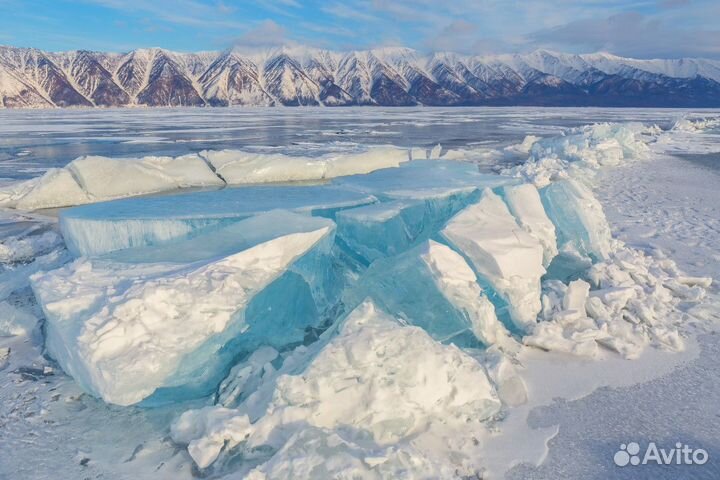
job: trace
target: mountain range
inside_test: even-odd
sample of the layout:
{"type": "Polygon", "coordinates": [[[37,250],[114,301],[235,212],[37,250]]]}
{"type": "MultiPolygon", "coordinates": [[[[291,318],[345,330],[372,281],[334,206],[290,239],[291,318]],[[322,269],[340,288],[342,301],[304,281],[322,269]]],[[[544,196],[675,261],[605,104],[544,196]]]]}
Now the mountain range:
{"type": "Polygon", "coordinates": [[[145,106],[339,106],[362,105],[399,106],[452,106],[497,105],[684,107],[720,107],[720,61],[694,58],[644,60],[621,57],[606,53],[568,54],[539,50],[532,53],[478,56],[443,53],[424,54],[408,48],[383,48],[370,50],[341,52],[302,47],[286,47],[249,51],[236,48],[220,52],[179,53],[157,48],[141,49],[122,54],[86,51],[48,52],[36,49],[0,46],[0,108],[105,107],[145,106]]]}

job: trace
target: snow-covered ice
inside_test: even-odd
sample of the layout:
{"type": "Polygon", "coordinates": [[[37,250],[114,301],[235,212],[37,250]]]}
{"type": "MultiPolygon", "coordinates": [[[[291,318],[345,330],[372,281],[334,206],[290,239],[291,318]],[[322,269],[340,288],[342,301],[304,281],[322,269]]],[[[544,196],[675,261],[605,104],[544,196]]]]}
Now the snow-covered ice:
{"type": "Polygon", "coordinates": [[[457,471],[471,472],[477,443],[473,438],[482,421],[499,411],[500,401],[481,364],[455,346],[438,344],[421,328],[402,324],[367,301],[358,306],[337,328],[337,332],[312,349],[295,353],[290,369],[282,369],[233,411],[223,407],[209,407],[184,413],[173,425],[171,430],[174,441],[185,444],[199,466],[205,467],[242,442],[242,450],[255,457],[272,457],[250,473],[250,478],[287,478],[343,474],[347,478],[362,476],[384,478],[405,466],[417,475],[424,475],[423,469],[432,464],[432,471],[442,475],[457,471]],[[337,448],[323,449],[324,442],[337,448]]]}
{"type": "MultiPolygon", "coordinates": [[[[219,259],[196,263],[125,263],[81,258],[60,269],[33,276],[33,287],[46,315],[47,348],[51,356],[86,389],[111,403],[126,405],[137,403],[161,389],[170,390],[170,397],[206,395],[217,385],[236,356],[266,342],[278,347],[303,340],[305,328],[322,322],[311,286],[302,275],[303,260],[317,270],[327,269],[327,251],[332,243],[334,226],[330,220],[307,217],[303,230],[292,233],[281,232],[275,237],[219,259]],[[283,314],[284,307],[292,310],[283,314]]],[[[283,218],[271,214],[264,228],[282,227],[283,218]]]]}
{"type": "Polygon", "coordinates": [[[506,302],[509,315],[515,326],[522,330],[527,330],[533,325],[540,310],[540,279],[546,273],[543,264],[544,250],[540,240],[520,227],[501,198],[487,188],[478,202],[467,207],[449,221],[442,231],[442,236],[469,259],[477,272],[506,302]]]}
{"type": "Polygon", "coordinates": [[[50,170],[41,177],[0,187],[0,206],[25,210],[35,210],[85,204],[187,188],[218,188],[227,185],[239,185],[283,182],[318,181],[343,176],[368,173],[380,169],[400,166],[410,159],[409,150],[395,147],[375,147],[359,153],[342,153],[311,157],[246,152],[238,150],[206,151],[175,157],[150,156],[139,158],[115,158],[99,156],[85,156],[77,158],[63,168],[50,170]]]}
{"type": "Polygon", "coordinates": [[[375,147],[364,152],[356,153],[331,154],[319,157],[298,157],[282,154],[271,154],[255,153],[232,150],[214,151],[204,151],[199,154],[206,159],[217,174],[229,184],[237,185],[244,184],[317,180],[328,179],[342,176],[369,173],[375,170],[397,166],[410,160],[408,150],[394,147],[375,147]]]}

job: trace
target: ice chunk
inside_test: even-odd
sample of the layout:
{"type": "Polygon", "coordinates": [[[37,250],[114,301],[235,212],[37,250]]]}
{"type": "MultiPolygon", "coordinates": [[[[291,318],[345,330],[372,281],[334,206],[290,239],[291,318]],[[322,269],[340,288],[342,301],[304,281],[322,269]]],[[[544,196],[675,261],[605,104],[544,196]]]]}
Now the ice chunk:
{"type": "Polygon", "coordinates": [[[500,175],[479,173],[478,167],[470,163],[438,160],[420,160],[406,163],[395,169],[382,169],[366,175],[360,175],[343,178],[335,182],[340,185],[345,185],[387,200],[408,199],[425,199],[441,196],[447,196],[454,193],[472,191],[478,188],[493,188],[505,185],[520,183],[517,179],[500,175]]]}
{"type": "Polygon", "coordinates": [[[409,160],[408,150],[394,147],[378,147],[359,153],[332,154],[320,157],[291,156],[282,154],[272,154],[254,153],[235,150],[204,151],[200,154],[208,160],[218,174],[230,184],[245,184],[318,180],[347,175],[362,174],[383,168],[396,167],[409,160]]]}
{"type": "Polygon", "coordinates": [[[320,314],[322,306],[312,293],[322,287],[313,284],[331,267],[329,254],[334,230],[331,220],[307,217],[310,227],[305,231],[283,235],[222,258],[188,264],[168,263],[125,263],[108,260],[81,259],[54,271],[32,277],[34,292],[46,313],[47,350],[83,388],[111,403],[130,405],[152,396],[158,402],[205,395],[218,385],[234,360],[244,352],[249,353],[263,344],[278,348],[303,340],[306,328],[326,321],[320,314]]]}
{"type": "Polygon", "coordinates": [[[139,159],[123,158],[112,158],[97,156],[87,156],[76,159],[66,167],[74,176],[93,201],[99,201],[190,187],[213,187],[223,186],[224,182],[217,177],[199,155],[191,154],[178,157],[162,157],[150,156],[139,159]]]}
{"type": "Polygon", "coordinates": [[[77,205],[138,195],[166,191],[188,187],[214,187],[223,186],[224,182],[216,176],[204,161],[198,155],[187,155],[179,157],[146,157],[139,159],[92,156],[80,157],[61,169],[51,169],[41,177],[0,189],[0,205],[26,210],[32,210],[77,205]]]}
{"type": "Polygon", "coordinates": [[[233,223],[256,214],[280,208],[317,215],[333,216],[337,210],[373,203],[375,198],[366,194],[330,186],[294,186],[282,187],[254,186],[239,188],[230,188],[217,191],[145,198],[128,199],[108,203],[83,206],[66,210],[60,213],[60,229],[68,247],[74,255],[98,255],[117,250],[133,247],[162,244],[174,240],[191,237],[204,229],[233,223]]]}
{"type": "Polygon", "coordinates": [[[607,258],[612,249],[612,241],[610,229],[603,211],[602,207],[589,188],[576,181],[568,179],[555,182],[540,191],[545,210],[555,226],[561,252],[565,251],[574,252],[582,256],[589,256],[594,262],[607,258]]]}
{"type": "Polygon", "coordinates": [[[504,346],[509,343],[509,333],[496,317],[494,307],[477,283],[476,275],[461,256],[448,247],[431,240],[398,256],[375,261],[360,279],[354,290],[350,292],[347,303],[356,304],[369,297],[383,310],[425,330],[436,340],[466,346],[477,346],[478,339],[486,345],[500,344],[504,346]]]}
{"type": "Polygon", "coordinates": [[[543,248],[539,240],[529,234],[519,226],[500,197],[487,188],[483,193],[480,201],[467,207],[449,221],[441,233],[456,248],[468,258],[479,275],[487,281],[506,301],[510,318],[519,329],[526,329],[535,323],[541,308],[540,297],[540,279],[545,272],[543,265],[543,248]]]}
{"type": "MultiPolygon", "coordinates": [[[[222,410],[205,409],[184,414],[171,428],[175,442],[208,446],[204,449],[195,448],[189,453],[203,465],[220,454],[218,447],[241,452],[265,452],[279,463],[288,461],[286,446],[294,445],[293,450],[302,448],[293,437],[313,429],[321,429],[345,442],[359,442],[378,451],[386,446],[405,449],[411,443],[421,449],[416,456],[446,460],[450,450],[455,462],[462,462],[466,455],[455,442],[459,431],[472,432],[480,428],[480,422],[499,411],[500,402],[480,363],[458,348],[437,343],[420,327],[406,326],[379,310],[370,302],[363,302],[341,323],[335,336],[330,337],[308,360],[305,367],[294,366],[280,372],[274,383],[266,383],[269,392],[256,392],[231,415],[222,410]],[[224,422],[213,421],[219,416],[234,418],[238,428],[229,431],[217,426],[224,422]],[[247,412],[246,403],[253,405],[256,395],[267,401],[256,413],[247,412]],[[249,429],[245,419],[246,413],[252,424],[249,429]]],[[[381,465],[386,459],[364,455],[367,465],[381,465]]],[[[313,449],[316,442],[311,442],[307,449],[313,449]]]]}
{"type": "Polygon", "coordinates": [[[370,205],[342,211],[337,214],[338,235],[347,246],[367,264],[377,259],[398,254],[414,246],[436,234],[449,219],[468,204],[476,200],[480,192],[474,188],[473,190],[453,192],[447,195],[415,200],[398,200],[370,205]]]}
{"type": "Polygon", "coordinates": [[[689,132],[693,133],[705,131],[705,130],[715,128],[720,126],[720,118],[714,117],[691,119],[687,117],[682,117],[676,121],[671,130],[674,131],[689,132]]]}
{"type": "Polygon", "coordinates": [[[555,157],[572,162],[581,162],[591,168],[618,165],[625,159],[643,157],[649,150],[640,135],[648,129],[640,124],[602,123],[573,129],[561,136],[550,137],[534,142],[531,148],[531,158],[537,160],[547,157],[555,157]]]}
{"type": "Polygon", "coordinates": [[[279,352],[273,348],[268,346],[263,346],[251,354],[248,359],[234,366],[229,373],[227,377],[221,384],[218,390],[217,403],[221,405],[230,406],[238,403],[250,393],[254,392],[263,381],[269,376],[276,372],[272,362],[279,358],[279,352]]]}
{"type": "Polygon", "coordinates": [[[33,210],[60,207],[88,203],[90,200],[87,194],[80,186],[67,169],[50,169],[44,175],[26,181],[8,185],[0,189],[0,206],[25,210],[33,210]]]}
{"type": "Polygon", "coordinates": [[[555,228],[545,212],[540,196],[535,186],[531,184],[523,184],[521,185],[503,187],[502,192],[505,201],[510,211],[515,217],[521,227],[539,240],[543,247],[543,266],[547,267],[558,252],[555,228]]]}
{"type": "Polygon", "coordinates": [[[601,167],[618,165],[630,159],[643,158],[649,150],[644,137],[647,134],[656,134],[658,129],[637,124],[604,123],[570,129],[562,134],[537,140],[531,143],[530,156],[527,163],[503,170],[506,175],[521,177],[539,187],[547,186],[551,182],[563,178],[589,176],[601,167]]]}
{"type": "Polygon", "coordinates": [[[500,398],[505,405],[515,406],[523,404],[527,402],[527,388],[524,381],[518,372],[515,362],[504,352],[496,346],[492,346],[484,352],[486,368],[490,379],[495,386],[500,398]]]}
{"type": "Polygon", "coordinates": [[[188,452],[199,467],[204,468],[214,462],[227,442],[233,444],[237,444],[245,440],[252,431],[248,416],[239,414],[236,410],[219,407],[206,407],[201,409],[186,411],[171,425],[171,437],[176,443],[187,444],[188,452]]]}
{"type": "Polygon", "coordinates": [[[563,298],[563,307],[565,310],[578,311],[583,317],[586,313],[585,305],[590,291],[590,285],[583,280],[575,280],[570,282],[563,298]]]}

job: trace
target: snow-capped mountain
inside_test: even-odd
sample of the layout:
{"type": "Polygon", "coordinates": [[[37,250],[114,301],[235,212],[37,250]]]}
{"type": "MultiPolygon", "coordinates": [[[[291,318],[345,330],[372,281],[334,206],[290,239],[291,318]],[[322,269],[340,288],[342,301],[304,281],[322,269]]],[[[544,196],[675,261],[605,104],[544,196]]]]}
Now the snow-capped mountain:
{"type": "Polygon", "coordinates": [[[338,52],[300,47],[284,47],[266,50],[245,51],[234,49],[221,52],[178,53],[156,48],[135,50],[124,54],[79,51],[52,53],[34,49],[0,46],[0,108],[147,106],[312,106],[316,105],[451,106],[459,105],[650,106],[720,107],[720,61],[702,59],[641,60],[601,53],[577,55],[540,50],[527,54],[471,56],[448,53],[423,54],[407,48],[386,48],[363,51],[338,52]]]}

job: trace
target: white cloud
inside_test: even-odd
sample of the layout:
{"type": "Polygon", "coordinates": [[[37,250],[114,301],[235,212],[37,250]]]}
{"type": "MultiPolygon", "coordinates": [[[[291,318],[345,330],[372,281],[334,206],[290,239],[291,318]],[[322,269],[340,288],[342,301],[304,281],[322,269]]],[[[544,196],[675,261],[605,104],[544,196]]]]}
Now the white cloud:
{"type": "Polygon", "coordinates": [[[268,19],[261,22],[232,41],[235,46],[252,47],[266,47],[279,46],[288,43],[287,32],[285,28],[272,20],[268,19]]]}

